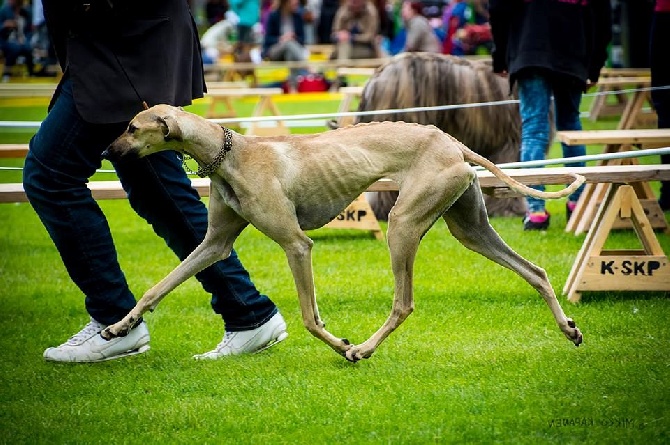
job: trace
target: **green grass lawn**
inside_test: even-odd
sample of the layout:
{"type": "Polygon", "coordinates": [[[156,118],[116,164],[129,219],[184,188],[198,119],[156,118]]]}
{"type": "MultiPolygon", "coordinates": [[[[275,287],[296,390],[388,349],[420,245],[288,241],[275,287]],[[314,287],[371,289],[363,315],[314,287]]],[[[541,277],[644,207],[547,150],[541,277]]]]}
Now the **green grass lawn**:
{"type": "MultiPolygon", "coordinates": [[[[145,355],[100,364],[60,365],[42,361],[43,349],[63,342],[87,321],[81,293],[71,282],[45,230],[28,204],[0,204],[0,328],[4,334],[0,343],[0,444],[38,443],[413,444],[448,443],[561,444],[670,443],[670,302],[664,292],[587,292],[578,306],[558,299],[584,333],[584,345],[576,349],[556,327],[548,307],[521,278],[458,245],[441,221],[427,233],[419,251],[415,272],[416,311],[369,359],[355,364],[348,363],[303,329],[292,279],[282,250],[254,229],[246,229],[235,246],[258,287],[275,301],[289,324],[288,340],[261,354],[212,362],[195,362],[190,356],[210,349],[221,340],[223,326],[208,306],[208,298],[193,278],[177,289],[146,317],[152,336],[152,349],[145,355]]],[[[363,232],[324,229],[312,232],[319,309],[331,332],[359,344],[378,328],[390,312],[393,288],[386,245],[363,232]]],[[[176,258],[123,200],[100,202],[109,220],[128,281],[138,297],[176,266],[176,258]]],[[[565,234],[564,200],[547,203],[554,216],[549,231],[524,233],[519,218],[494,218],[491,223],[513,249],[546,269],[555,289],[560,292],[584,237],[565,234]]],[[[0,108],[0,120],[40,120],[45,114],[41,107],[0,108]]],[[[608,248],[636,248],[640,245],[631,231],[619,231],[610,236],[608,248]]],[[[335,112],[336,102],[310,106],[279,104],[284,113],[335,112]]],[[[29,135],[0,130],[0,142],[26,142],[29,135]]],[[[21,173],[0,171],[1,182],[18,181],[21,173]]],[[[670,252],[670,237],[658,234],[665,253],[670,252]]],[[[0,165],[21,165],[21,161],[4,161],[0,165]]],[[[597,124],[611,128],[613,121],[597,124]]]]}

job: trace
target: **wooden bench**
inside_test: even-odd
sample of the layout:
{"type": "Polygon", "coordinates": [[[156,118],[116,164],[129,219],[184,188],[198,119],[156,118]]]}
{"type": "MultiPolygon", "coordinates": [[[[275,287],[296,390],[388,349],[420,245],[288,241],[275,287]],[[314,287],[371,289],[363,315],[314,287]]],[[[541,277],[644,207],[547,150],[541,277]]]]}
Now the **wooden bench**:
{"type": "Polygon", "coordinates": [[[225,89],[244,88],[248,88],[249,84],[244,81],[207,81],[206,86],[208,90],[213,89],[225,89]]]}
{"type": "Polygon", "coordinates": [[[256,78],[260,77],[260,71],[265,70],[289,70],[292,68],[302,68],[312,72],[321,72],[329,70],[336,70],[340,67],[377,67],[387,62],[389,58],[375,58],[373,59],[322,60],[288,61],[264,61],[260,63],[246,62],[223,62],[212,65],[208,65],[207,70],[209,74],[223,81],[233,81],[241,79],[244,80],[244,76],[238,74],[253,71],[256,78]]]}
{"type": "MultiPolygon", "coordinates": [[[[262,116],[267,112],[274,116],[279,116],[281,113],[272,99],[273,96],[282,95],[284,91],[280,88],[210,88],[206,94],[210,99],[210,103],[205,115],[206,118],[227,117],[238,117],[233,105],[233,100],[254,97],[258,100],[250,117],[257,117],[262,116]],[[226,113],[217,113],[216,108],[217,104],[223,104],[226,108],[226,113]]],[[[251,123],[246,132],[247,135],[276,135],[289,134],[288,128],[283,121],[277,121],[275,127],[261,127],[254,123],[251,123]]]]}
{"type": "Polygon", "coordinates": [[[310,52],[310,57],[316,56],[317,58],[326,60],[329,59],[335,48],[335,45],[331,44],[312,44],[310,45],[306,45],[306,49],[310,52]]]}
{"type": "Polygon", "coordinates": [[[591,120],[596,121],[600,116],[609,115],[621,115],[617,129],[631,129],[641,125],[651,125],[656,117],[654,112],[644,112],[643,108],[646,103],[651,104],[651,95],[648,89],[651,85],[651,77],[640,75],[638,76],[612,76],[601,78],[597,85],[597,92],[603,94],[596,97],[592,103],[589,114],[591,120]],[[616,105],[607,105],[608,93],[613,93],[616,99],[616,105]],[[636,89],[628,96],[618,92],[627,88],[636,89]]]}
{"type": "MultiPolygon", "coordinates": [[[[579,173],[585,177],[587,184],[600,183],[634,183],[644,181],[651,181],[670,180],[670,165],[607,165],[588,167],[561,167],[517,169],[503,169],[504,172],[523,184],[530,185],[544,184],[549,185],[561,185],[573,181],[571,173],[579,173]]],[[[110,199],[126,199],[126,194],[119,181],[92,181],[88,185],[95,199],[105,200],[110,199]]],[[[487,171],[477,171],[480,187],[487,193],[500,196],[507,195],[508,188],[505,183],[487,171]]],[[[21,183],[0,183],[0,203],[28,202],[21,183]]],[[[371,192],[392,191],[398,191],[397,183],[387,179],[381,179],[370,186],[367,190],[371,192]]],[[[203,198],[209,196],[209,188],[210,182],[208,178],[191,178],[192,183],[203,198]]]]}
{"type": "MultiPolygon", "coordinates": [[[[352,102],[356,99],[361,97],[364,87],[360,86],[354,86],[350,87],[342,87],[337,90],[342,96],[337,112],[342,113],[350,112],[356,110],[351,110],[352,102]]],[[[337,119],[337,123],[339,127],[343,127],[352,124],[355,120],[353,116],[342,116],[337,119]]]]}
{"type": "Polygon", "coordinates": [[[618,77],[630,77],[634,76],[645,77],[650,77],[650,68],[639,68],[623,67],[619,68],[611,67],[603,67],[600,72],[601,78],[618,77]]]}
{"type": "Polygon", "coordinates": [[[343,77],[347,79],[347,85],[350,86],[356,86],[352,84],[351,77],[361,77],[365,78],[365,82],[376,72],[377,68],[373,67],[339,67],[336,72],[338,78],[343,77]]]}
{"type": "MultiPolygon", "coordinates": [[[[583,291],[622,290],[649,290],[670,291],[670,261],[663,251],[632,187],[624,184],[653,180],[670,180],[670,165],[604,165],[592,167],[504,170],[509,175],[524,184],[564,184],[571,181],[570,173],[578,173],[584,176],[588,183],[608,183],[609,187],[595,219],[576,258],[563,291],[569,301],[578,302],[583,291]],[[640,249],[607,251],[603,247],[616,219],[621,217],[629,219],[642,245],[640,249]]],[[[367,230],[372,232],[379,238],[384,236],[365,198],[360,198],[330,223],[329,227],[367,230]],[[352,214],[352,220],[348,222],[348,214],[352,214]]],[[[95,181],[87,184],[95,199],[126,199],[126,194],[118,181],[95,181]]],[[[21,183],[0,184],[0,203],[28,201],[21,183]]],[[[478,171],[480,186],[486,190],[508,187],[488,171],[478,171]]],[[[382,191],[397,190],[397,186],[393,181],[382,179],[371,185],[367,191],[382,191]]],[[[192,179],[192,184],[203,197],[209,195],[209,178],[192,179]]]]}
{"type": "MultiPolygon", "coordinates": [[[[620,116],[627,102],[625,94],[616,94],[608,95],[607,92],[616,91],[612,86],[601,85],[600,82],[596,88],[596,92],[602,94],[595,97],[589,110],[590,120],[595,121],[604,116],[620,116]],[[607,100],[613,95],[614,103],[610,100],[607,100]]],[[[605,67],[601,69],[599,82],[611,78],[650,77],[650,68],[613,68],[605,67]]]]}
{"type": "MultiPolygon", "coordinates": [[[[613,153],[633,150],[642,146],[649,148],[657,147],[670,146],[670,129],[636,129],[634,130],[599,130],[577,131],[560,131],[555,135],[559,141],[569,145],[583,144],[588,145],[600,144],[604,145],[604,153],[613,153]]],[[[586,185],[569,222],[566,227],[566,231],[578,234],[586,232],[591,226],[600,203],[604,199],[608,186],[604,183],[586,185]]],[[[654,229],[667,229],[668,225],[664,215],[648,183],[644,181],[635,183],[634,187],[651,224],[654,229]]],[[[601,161],[599,165],[635,165],[639,162],[634,158],[614,160],[601,161]]],[[[615,224],[616,229],[631,225],[629,221],[618,220],[615,224]]]]}
{"type": "Polygon", "coordinates": [[[569,301],[578,302],[583,291],[670,291],[670,263],[655,234],[632,185],[625,185],[618,183],[609,184],[592,225],[574,262],[563,290],[569,301]],[[641,245],[640,249],[604,249],[607,239],[617,220],[629,220],[641,245]]]}
{"type": "MultiPolygon", "coordinates": [[[[57,84],[55,83],[0,83],[0,98],[42,97],[50,97],[54,94],[57,84]]],[[[216,89],[223,88],[244,88],[248,86],[246,82],[236,81],[238,82],[207,82],[207,87],[216,89]]]]}

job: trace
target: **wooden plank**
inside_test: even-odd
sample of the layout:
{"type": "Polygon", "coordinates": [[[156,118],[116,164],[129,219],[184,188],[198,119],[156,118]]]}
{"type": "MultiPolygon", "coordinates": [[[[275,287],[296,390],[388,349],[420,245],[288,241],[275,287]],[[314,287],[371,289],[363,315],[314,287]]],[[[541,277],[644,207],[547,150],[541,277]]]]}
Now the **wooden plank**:
{"type": "Polygon", "coordinates": [[[366,230],[371,232],[379,240],[384,240],[384,235],[378,221],[375,216],[373,211],[364,194],[358,197],[344,210],[334,219],[323,227],[332,228],[366,230]]]}
{"type": "MultiPolygon", "coordinates": [[[[587,183],[623,183],[658,180],[668,180],[670,176],[670,165],[614,165],[608,166],[574,167],[533,168],[525,169],[503,169],[504,172],[525,185],[543,184],[565,184],[573,181],[569,173],[578,173],[586,178],[587,183]]],[[[489,171],[477,171],[481,187],[501,187],[506,186],[500,179],[496,178],[489,171]]]]}
{"type": "Polygon", "coordinates": [[[335,44],[311,44],[306,46],[307,51],[308,50],[311,55],[320,55],[325,57],[329,57],[335,49],[335,44]]]}
{"type": "Polygon", "coordinates": [[[29,97],[50,97],[54,94],[57,84],[55,83],[0,83],[0,98],[29,97]]]}
{"type": "Polygon", "coordinates": [[[208,90],[205,96],[220,97],[233,97],[237,98],[251,96],[266,96],[283,94],[283,90],[280,88],[213,88],[208,90]]]}
{"type": "MultiPolygon", "coordinates": [[[[656,180],[670,180],[670,165],[625,165],[621,166],[601,166],[587,167],[539,169],[503,169],[504,172],[518,181],[527,185],[540,184],[564,184],[570,182],[573,178],[567,172],[579,173],[584,176],[589,183],[623,183],[656,180]]],[[[118,181],[94,181],[87,184],[96,199],[125,199],[126,195],[118,181]]],[[[4,183],[0,185],[0,202],[26,202],[22,184],[4,183]]],[[[477,171],[481,188],[502,187],[507,185],[487,171],[477,171]]],[[[387,179],[382,179],[372,184],[367,191],[398,191],[397,183],[387,179]]],[[[209,178],[192,178],[192,184],[202,196],[209,196],[209,178]]]]}
{"type": "Polygon", "coordinates": [[[602,203],[599,207],[596,218],[587,235],[574,263],[563,291],[571,302],[579,302],[582,291],[625,290],[670,290],[669,262],[661,247],[642,206],[638,199],[632,186],[627,185],[611,184],[602,203]],[[643,249],[607,251],[603,248],[616,220],[619,216],[627,216],[631,221],[643,249]]]}
{"type": "MultiPolygon", "coordinates": [[[[93,181],[87,184],[92,193],[92,196],[97,200],[127,199],[127,195],[121,186],[120,181],[93,181]]],[[[27,198],[21,183],[5,183],[0,185],[0,203],[23,202],[27,202],[27,198]]],[[[199,178],[191,180],[194,186],[202,196],[209,196],[209,178],[199,178]]]]}
{"type": "Polygon", "coordinates": [[[577,284],[580,291],[598,291],[607,290],[628,291],[632,290],[643,291],[664,291],[670,289],[670,264],[667,257],[663,255],[637,255],[620,252],[616,255],[610,255],[606,250],[600,255],[590,256],[584,266],[581,281],[577,284]]]}
{"type": "Polygon", "coordinates": [[[375,58],[371,59],[354,59],[338,60],[316,61],[287,61],[283,62],[275,61],[266,61],[259,63],[248,62],[228,63],[222,63],[214,65],[208,65],[210,71],[226,71],[230,70],[237,71],[265,69],[279,69],[302,68],[317,71],[323,69],[335,69],[339,67],[378,67],[390,60],[390,58],[375,58]]]}
{"type": "Polygon", "coordinates": [[[597,85],[605,87],[622,87],[631,85],[644,86],[650,86],[651,82],[651,77],[633,76],[629,77],[610,77],[599,79],[597,85]]]}
{"type": "Polygon", "coordinates": [[[588,144],[645,144],[649,143],[664,144],[670,144],[670,129],[626,129],[622,130],[595,130],[557,131],[556,136],[557,140],[569,145],[588,144]]]}
{"type": "Polygon", "coordinates": [[[591,105],[589,112],[589,118],[593,121],[597,121],[600,116],[611,116],[621,115],[628,103],[629,99],[626,94],[615,93],[623,88],[633,86],[639,88],[650,86],[650,68],[603,68],[601,71],[601,76],[597,85],[597,92],[601,94],[596,96],[591,105]],[[614,96],[616,104],[608,103],[608,96],[614,96]]]}
{"type": "Polygon", "coordinates": [[[605,67],[601,69],[600,74],[601,78],[612,77],[616,76],[633,77],[650,77],[650,68],[619,68],[605,67]]]}
{"type": "Polygon", "coordinates": [[[249,88],[249,84],[244,81],[207,81],[206,86],[208,90],[213,89],[226,89],[245,88],[249,88]]]}
{"type": "Polygon", "coordinates": [[[342,76],[354,75],[363,76],[372,76],[378,68],[372,67],[341,67],[337,69],[337,75],[342,76]]]}
{"type": "Polygon", "coordinates": [[[29,146],[28,144],[0,144],[0,158],[25,158],[28,152],[29,146]]]}
{"type": "MultiPolygon", "coordinates": [[[[617,129],[615,130],[563,131],[557,133],[557,139],[570,145],[579,144],[605,144],[604,153],[612,153],[634,149],[635,145],[653,146],[658,147],[670,145],[670,129],[617,129]]],[[[590,227],[598,205],[605,191],[604,183],[598,184],[587,184],[566,227],[566,231],[573,232],[577,235],[583,233],[590,227]]],[[[667,228],[667,224],[660,209],[648,184],[642,183],[642,187],[636,186],[638,198],[642,200],[654,228],[663,229],[667,228]]],[[[615,159],[601,161],[598,165],[638,164],[637,158],[615,159]]],[[[632,126],[637,116],[629,110],[627,105],[626,115],[621,118],[620,126],[632,126]]],[[[628,105],[635,103],[641,107],[639,97],[631,100],[628,105]]]]}
{"type": "Polygon", "coordinates": [[[362,94],[364,87],[362,86],[350,86],[348,87],[342,87],[338,89],[338,92],[344,95],[359,96],[362,94]]]}
{"type": "MultiPolygon", "coordinates": [[[[350,86],[348,87],[342,87],[338,89],[338,92],[342,94],[342,99],[338,107],[337,113],[344,113],[352,111],[351,106],[354,99],[361,96],[364,87],[360,86],[350,86]]],[[[337,123],[339,127],[344,127],[353,124],[355,120],[353,116],[342,116],[337,119],[337,123]]]]}

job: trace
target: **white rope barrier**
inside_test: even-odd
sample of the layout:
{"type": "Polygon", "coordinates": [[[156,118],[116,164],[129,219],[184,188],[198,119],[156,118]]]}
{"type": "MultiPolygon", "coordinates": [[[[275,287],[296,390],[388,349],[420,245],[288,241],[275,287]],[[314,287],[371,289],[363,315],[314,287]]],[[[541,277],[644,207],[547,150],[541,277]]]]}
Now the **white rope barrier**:
{"type": "MultiPolygon", "coordinates": [[[[519,103],[519,99],[510,99],[508,100],[483,102],[434,106],[426,107],[415,107],[396,109],[375,110],[311,114],[293,115],[265,116],[234,118],[208,119],[212,122],[220,124],[224,124],[245,122],[249,123],[264,122],[308,120],[377,115],[382,114],[394,114],[433,111],[442,111],[491,106],[497,106],[515,104],[519,103]]],[[[610,91],[584,94],[583,96],[595,96],[613,94],[625,94],[634,92],[670,89],[670,86],[662,86],[658,87],[652,87],[633,89],[610,91]]],[[[0,128],[6,127],[19,128],[38,128],[42,122],[36,121],[0,121],[0,128]]]]}
{"type": "MultiPolygon", "coordinates": [[[[265,116],[238,118],[208,119],[212,122],[220,124],[235,123],[246,123],[327,119],[342,117],[351,117],[384,114],[393,114],[432,111],[442,111],[481,107],[506,105],[519,103],[519,99],[510,99],[508,100],[446,105],[426,107],[413,107],[398,109],[393,109],[328,113],[293,115],[265,116]]],[[[528,168],[559,164],[617,159],[655,155],[670,154],[670,146],[665,148],[583,156],[568,158],[551,159],[539,161],[530,161],[501,164],[497,166],[504,168],[528,168]]],[[[582,96],[596,96],[612,94],[625,94],[634,92],[670,89],[670,86],[644,88],[588,93],[582,96]]],[[[41,121],[0,121],[0,128],[39,128],[41,121]]],[[[22,167],[0,167],[0,171],[22,170],[22,167]]],[[[97,170],[96,173],[117,173],[113,170],[97,170]]],[[[478,165],[476,169],[482,169],[478,165]]]]}
{"type": "MultiPolygon", "coordinates": [[[[501,168],[529,168],[560,164],[569,164],[579,162],[586,162],[607,160],[633,158],[644,157],[649,156],[670,154],[670,147],[661,147],[663,148],[647,149],[621,152],[579,156],[567,158],[555,158],[543,160],[495,164],[501,168]]],[[[0,171],[21,171],[22,167],[0,167],[0,171]]],[[[96,173],[116,173],[115,170],[96,170],[96,173]]],[[[473,166],[477,170],[485,170],[485,168],[478,166],[473,166]]]]}

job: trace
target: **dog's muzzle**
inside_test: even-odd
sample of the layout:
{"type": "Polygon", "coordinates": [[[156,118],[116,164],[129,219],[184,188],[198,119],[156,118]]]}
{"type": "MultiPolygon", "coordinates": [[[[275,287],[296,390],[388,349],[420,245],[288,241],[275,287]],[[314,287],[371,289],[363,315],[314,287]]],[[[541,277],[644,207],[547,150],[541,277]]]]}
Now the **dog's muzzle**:
{"type": "Polygon", "coordinates": [[[122,150],[115,146],[114,142],[104,150],[101,154],[102,158],[111,161],[118,161],[122,159],[127,157],[129,158],[133,157],[137,157],[135,150],[122,150]]]}

